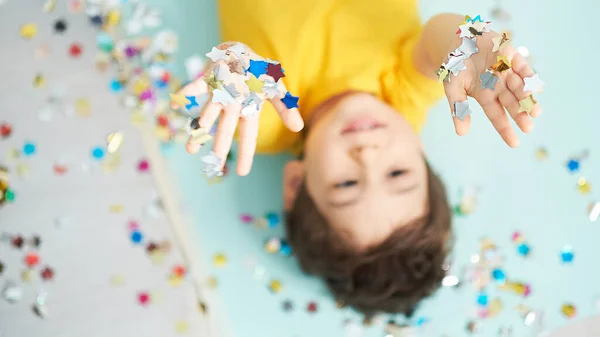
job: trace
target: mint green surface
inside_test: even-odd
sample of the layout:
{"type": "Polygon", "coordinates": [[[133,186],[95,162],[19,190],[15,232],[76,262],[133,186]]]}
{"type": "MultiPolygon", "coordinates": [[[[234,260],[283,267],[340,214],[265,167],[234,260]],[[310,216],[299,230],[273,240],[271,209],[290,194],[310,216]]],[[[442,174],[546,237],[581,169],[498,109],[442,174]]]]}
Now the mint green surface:
{"type": "MultiPolygon", "coordinates": [[[[589,1],[554,2],[543,7],[532,1],[507,1],[502,4],[512,15],[511,27],[515,45],[526,45],[534,55],[534,67],[547,84],[544,93],[539,96],[545,113],[536,120],[535,130],[529,135],[520,135],[521,147],[510,150],[501,140],[481,110],[474,107],[470,133],[465,137],[455,136],[447,102],[443,100],[433,109],[423,134],[426,152],[432,164],[443,176],[453,203],[458,202],[460,189],[466,186],[479,186],[478,205],[474,214],[454,219],[456,239],[453,270],[459,270],[479,248],[480,238],[488,237],[495,241],[506,258],[504,269],[509,278],[532,284],[532,295],[524,301],[488,287],[490,299],[497,294],[502,298],[504,309],[498,317],[482,321],[482,336],[496,336],[499,326],[512,326],[516,336],[531,336],[536,330],[523,327],[522,319],[513,307],[521,302],[544,312],[545,329],[564,325],[568,322],[559,311],[564,301],[576,304],[579,318],[598,313],[592,299],[600,293],[598,268],[600,224],[589,221],[586,209],[590,202],[600,200],[596,189],[600,184],[600,120],[594,71],[599,50],[584,25],[593,27],[599,5],[589,1]],[[514,230],[522,231],[533,249],[529,259],[520,258],[510,240],[514,230]],[[578,174],[570,174],[564,165],[567,160],[585,149],[591,151],[578,174]],[[566,265],[560,263],[560,248],[566,244],[573,245],[575,252],[574,263],[566,265]],[[580,174],[592,183],[592,192],[585,196],[579,194],[575,185],[580,174]],[[544,162],[536,161],[534,152],[541,145],[549,151],[549,158],[544,162]]],[[[193,216],[195,226],[201,235],[192,239],[201,249],[208,265],[212,265],[210,258],[215,252],[226,252],[230,262],[226,268],[214,270],[219,279],[219,291],[227,310],[227,318],[236,337],[304,336],[344,336],[343,321],[348,318],[360,321],[360,317],[347,310],[338,310],[318,280],[302,275],[294,259],[270,255],[263,251],[264,240],[271,235],[282,235],[282,228],[260,230],[239,221],[239,213],[263,214],[281,209],[281,169],[286,157],[258,157],[251,175],[243,179],[230,175],[223,184],[208,186],[202,178],[200,156],[187,155],[182,148],[172,148],[164,151],[176,181],[176,188],[193,216]],[[271,276],[284,282],[284,290],[279,294],[271,294],[265,285],[254,279],[252,270],[243,265],[248,258],[254,258],[271,276]],[[297,308],[291,314],[281,311],[281,301],[290,298],[297,308]],[[319,313],[308,315],[304,307],[312,300],[319,302],[319,313]]],[[[195,54],[202,55],[219,42],[215,1],[201,0],[154,1],[165,17],[165,27],[176,31],[180,35],[179,73],[186,57],[195,54]]],[[[477,292],[468,284],[459,289],[443,289],[432,299],[426,301],[414,319],[423,317],[431,321],[422,333],[426,336],[466,336],[465,324],[469,317],[474,317],[477,292]]],[[[493,5],[491,1],[472,2],[436,0],[421,4],[424,20],[437,12],[450,11],[488,17],[493,5]]],[[[368,329],[364,336],[383,336],[381,326],[368,329]]],[[[502,30],[503,26],[493,25],[494,30],[502,30]]]]}

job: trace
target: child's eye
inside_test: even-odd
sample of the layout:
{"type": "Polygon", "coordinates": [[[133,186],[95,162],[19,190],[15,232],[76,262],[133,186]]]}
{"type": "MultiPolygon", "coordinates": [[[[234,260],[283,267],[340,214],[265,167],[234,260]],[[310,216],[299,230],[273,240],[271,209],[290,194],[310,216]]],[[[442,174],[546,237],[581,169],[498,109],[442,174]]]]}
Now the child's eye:
{"type": "Polygon", "coordinates": [[[406,172],[406,170],[394,170],[388,175],[393,178],[398,177],[405,174],[406,172]]]}
{"type": "Polygon", "coordinates": [[[348,180],[334,185],[335,188],[346,188],[351,187],[357,185],[358,182],[354,180],[348,180]]]}

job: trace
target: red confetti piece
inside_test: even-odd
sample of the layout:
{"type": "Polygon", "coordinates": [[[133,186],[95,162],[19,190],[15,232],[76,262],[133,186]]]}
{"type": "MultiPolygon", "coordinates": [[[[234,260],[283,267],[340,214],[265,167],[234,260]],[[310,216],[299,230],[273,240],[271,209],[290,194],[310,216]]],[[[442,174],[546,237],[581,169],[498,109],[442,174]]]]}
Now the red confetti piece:
{"type": "Polygon", "coordinates": [[[68,167],[66,165],[54,164],[53,169],[55,173],[55,174],[59,175],[63,175],[68,171],[68,167]]]}
{"type": "Polygon", "coordinates": [[[165,83],[169,82],[170,78],[170,74],[167,72],[166,72],[162,75],[161,80],[161,81],[165,83]]]}
{"type": "Polygon", "coordinates": [[[82,52],[82,48],[78,43],[74,43],[70,46],[69,51],[70,56],[76,58],[80,56],[82,52]]]}
{"type": "Polygon", "coordinates": [[[307,311],[311,313],[314,313],[318,311],[317,303],[313,302],[310,302],[307,307],[307,311]]]}
{"type": "Polygon", "coordinates": [[[185,275],[186,271],[184,267],[180,265],[176,265],[173,269],[173,274],[179,277],[183,277],[185,275]]]}
{"type": "Polygon", "coordinates": [[[157,122],[159,125],[167,127],[169,125],[169,121],[168,117],[164,114],[158,115],[157,122]]]}
{"type": "Polygon", "coordinates": [[[38,254],[34,252],[29,252],[25,257],[25,264],[29,267],[33,267],[39,264],[40,260],[40,258],[38,254]]]}
{"type": "Polygon", "coordinates": [[[13,237],[11,241],[11,245],[16,248],[22,248],[24,241],[23,237],[19,236],[15,236],[17,237],[13,237]]]}
{"type": "Polygon", "coordinates": [[[518,231],[515,231],[512,235],[512,239],[511,239],[513,243],[517,243],[523,238],[522,234],[518,231]]]}
{"type": "Polygon", "coordinates": [[[147,306],[150,302],[150,295],[146,292],[141,292],[139,293],[138,294],[138,300],[139,304],[143,306],[147,306]]]}
{"type": "Polygon", "coordinates": [[[10,124],[6,123],[2,123],[1,125],[0,123],[0,135],[2,138],[6,138],[10,136],[12,133],[12,127],[10,124]]]}
{"type": "Polygon", "coordinates": [[[139,172],[147,172],[149,169],[149,163],[148,161],[144,159],[145,160],[140,160],[137,167],[139,172]]]}
{"type": "Polygon", "coordinates": [[[54,277],[54,272],[51,268],[47,267],[46,267],[41,271],[41,275],[42,279],[49,281],[50,280],[54,277]]]}

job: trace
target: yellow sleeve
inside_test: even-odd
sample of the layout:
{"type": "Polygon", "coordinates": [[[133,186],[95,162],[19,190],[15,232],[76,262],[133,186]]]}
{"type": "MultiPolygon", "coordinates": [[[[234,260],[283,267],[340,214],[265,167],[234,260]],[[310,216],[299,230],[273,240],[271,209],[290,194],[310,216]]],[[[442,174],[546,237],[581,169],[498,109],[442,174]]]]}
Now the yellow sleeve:
{"type": "Polygon", "coordinates": [[[390,104],[402,114],[403,114],[416,131],[420,131],[424,124],[428,109],[444,95],[443,85],[435,79],[428,78],[417,70],[414,65],[414,49],[421,36],[422,30],[422,26],[409,34],[406,34],[406,38],[400,41],[398,51],[395,53],[396,59],[391,68],[385,71],[382,76],[382,99],[390,104]]]}

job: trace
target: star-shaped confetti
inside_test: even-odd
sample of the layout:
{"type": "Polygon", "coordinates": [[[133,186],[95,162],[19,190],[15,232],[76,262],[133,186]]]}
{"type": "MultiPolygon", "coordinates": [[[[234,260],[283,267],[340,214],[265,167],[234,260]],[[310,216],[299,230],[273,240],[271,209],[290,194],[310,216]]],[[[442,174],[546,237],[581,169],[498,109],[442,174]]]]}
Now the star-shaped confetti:
{"type": "Polygon", "coordinates": [[[211,51],[212,52],[207,53],[206,56],[206,57],[210,58],[213,62],[218,62],[218,61],[226,59],[227,55],[227,50],[221,50],[215,47],[213,47],[211,51]]]}
{"type": "Polygon", "coordinates": [[[436,76],[438,77],[438,81],[441,83],[442,82],[450,82],[450,71],[444,67],[446,66],[444,65],[442,65],[436,72],[436,76]]]}
{"type": "Polygon", "coordinates": [[[453,117],[457,118],[462,121],[466,118],[466,116],[470,115],[472,112],[470,108],[467,100],[460,102],[454,102],[454,106],[453,117]]]}
{"type": "Polygon", "coordinates": [[[246,84],[250,90],[255,92],[262,93],[262,89],[264,84],[264,82],[260,80],[256,77],[253,74],[249,79],[245,81],[246,84]]]}
{"type": "Polygon", "coordinates": [[[226,85],[223,87],[225,91],[227,91],[231,96],[235,98],[240,96],[241,95],[237,90],[235,84],[231,83],[232,84],[226,85]]]}
{"type": "Polygon", "coordinates": [[[188,110],[190,110],[195,107],[199,106],[199,105],[196,100],[196,97],[194,96],[185,96],[185,98],[190,102],[184,106],[188,110]]]}
{"type": "Polygon", "coordinates": [[[179,94],[169,94],[171,102],[179,106],[180,107],[184,107],[184,106],[188,105],[189,102],[185,95],[179,94]]]}
{"type": "Polygon", "coordinates": [[[520,101],[519,102],[520,105],[519,112],[526,112],[529,114],[534,106],[538,102],[534,99],[533,95],[529,95],[528,97],[520,101]]]}
{"type": "Polygon", "coordinates": [[[511,68],[511,64],[510,60],[508,60],[507,56],[497,56],[497,62],[490,67],[493,70],[501,73],[511,68]]]}
{"type": "Polygon", "coordinates": [[[455,56],[453,55],[450,56],[447,64],[444,65],[446,69],[447,69],[455,76],[457,76],[462,70],[466,70],[466,65],[463,63],[466,58],[464,54],[460,54],[455,56]]]}
{"type": "Polygon", "coordinates": [[[545,83],[545,82],[541,80],[538,74],[534,74],[533,76],[524,78],[524,91],[529,91],[537,93],[541,92],[545,83]]]}
{"type": "Polygon", "coordinates": [[[244,117],[253,117],[259,112],[261,104],[261,99],[257,96],[255,92],[252,92],[242,103],[242,110],[241,112],[244,117]]]}
{"type": "Polygon", "coordinates": [[[506,44],[506,43],[510,41],[510,37],[508,32],[503,32],[502,34],[494,38],[492,38],[493,46],[492,51],[495,52],[501,51],[502,49],[506,44]]]}
{"type": "Polygon", "coordinates": [[[53,279],[54,275],[54,271],[49,267],[45,267],[41,272],[40,274],[43,280],[44,280],[48,281],[53,279]]]}
{"type": "Polygon", "coordinates": [[[289,109],[296,108],[300,107],[298,105],[299,97],[294,96],[289,92],[288,91],[282,100],[282,101],[286,106],[289,109]]]}
{"type": "Polygon", "coordinates": [[[242,43],[236,43],[236,44],[228,48],[227,51],[230,52],[234,53],[237,57],[241,59],[243,56],[249,54],[245,47],[242,43]]]}
{"type": "Polygon", "coordinates": [[[190,136],[189,143],[203,145],[208,142],[212,139],[212,137],[209,133],[209,130],[204,128],[199,128],[195,129],[190,132],[190,136]]]}
{"type": "Polygon", "coordinates": [[[260,60],[250,60],[250,65],[248,69],[246,70],[249,72],[257,78],[264,74],[267,74],[267,70],[270,65],[270,64],[264,61],[260,60]]]}
{"type": "Polygon", "coordinates": [[[266,74],[272,77],[275,81],[275,82],[279,81],[280,78],[285,77],[284,71],[283,70],[281,66],[281,64],[273,64],[271,63],[267,65],[266,74]]]}
{"type": "Polygon", "coordinates": [[[484,89],[489,89],[493,91],[495,88],[495,86],[499,79],[498,78],[494,73],[488,70],[487,70],[482,74],[480,75],[481,83],[481,88],[484,89]]]}
{"type": "Polygon", "coordinates": [[[236,102],[234,98],[228,91],[221,89],[216,89],[212,91],[213,96],[212,97],[212,102],[215,103],[219,103],[225,106],[231,103],[235,103],[236,102]]]}
{"type": "Polygon", "coordinates": [[[479,50],[476,45],[476,40],[468,39],[463,37],[461,45],[458,49],[458,51],[462,52],[464,54],[465,58],[467,58],[478,52],[479,50]]]}
{"type": "Polygon", "coordinates": [[[215,153],[212,150],[210,153],[202,157],[201,159],[204,165],[203,172],[208,179],[212,179],[223,175],[222,168],[224,163],[223,159],[217,157],[215,153]]]}

